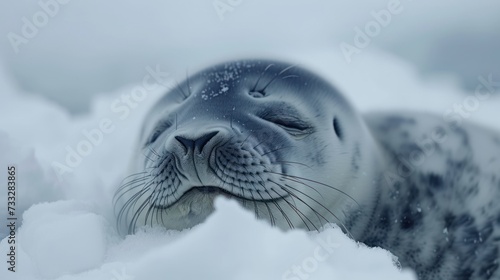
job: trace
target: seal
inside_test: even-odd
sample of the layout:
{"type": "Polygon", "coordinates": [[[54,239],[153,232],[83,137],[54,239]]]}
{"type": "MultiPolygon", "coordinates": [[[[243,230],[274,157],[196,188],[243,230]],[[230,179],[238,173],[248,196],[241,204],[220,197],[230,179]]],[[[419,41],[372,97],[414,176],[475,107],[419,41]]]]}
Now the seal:
{"type": "Polygon", "coordinates": [[[400,112],[360,115],[337,89],[319,75],[300,67],[281,62],[258,60],[246,60],[220,64],[198,72],[167,93],[152,108],[145,120],[131,167],[131,173],[118,188],[113,201],[120,230],[133,234],[139,226],[158,226],[179,230],[192,227],[204,221],[214,211],[213,202],[216,196],[225,196],[238,201],[257,216],[282,229],[318,230],[327,223],[336,223],[355,240],[389,250],[398,257],[403,267],[413,268],[421,279],[498,279],[500,225],[500,134],[471,125],[459,125],[428,114],[400,112]]]}

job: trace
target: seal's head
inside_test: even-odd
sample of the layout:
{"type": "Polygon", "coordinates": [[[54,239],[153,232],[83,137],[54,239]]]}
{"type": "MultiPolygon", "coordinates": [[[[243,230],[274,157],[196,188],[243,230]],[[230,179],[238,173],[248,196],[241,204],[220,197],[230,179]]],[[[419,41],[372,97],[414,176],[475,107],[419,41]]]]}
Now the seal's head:
{"type": "Polygon", "coordinates": [[[115,205],[120,225],[132,233],[137,226],[158,224],[170,229],[182,229],[191,227],[203,221],[213,210],[214,197],[220,195],[236,199],[245,207],[254,211],[257,217],[265,219],[282,228],[302,227],[313,230],[328,222],[342,222],[343,211],[373,194],[362,186],[373,169],[373,162],[365,160],[373,157],[369,152],[369,136],[363,123],[346,101],[330,84],[316,75],[298,67],[282,63],[265,61],[239,61],[219,65],[199,72],[169,92],[156,104],[146,119],[133,168],[133,174],[126,179],[115,195],[115,205]]]}

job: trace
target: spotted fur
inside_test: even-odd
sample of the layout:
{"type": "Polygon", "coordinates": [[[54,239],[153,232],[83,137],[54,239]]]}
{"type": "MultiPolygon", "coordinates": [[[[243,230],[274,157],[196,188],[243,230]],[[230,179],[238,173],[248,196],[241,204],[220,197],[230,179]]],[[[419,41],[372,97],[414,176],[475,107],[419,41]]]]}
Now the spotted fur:
{"type": "Polygon", "coordinates": [[[494,141],[499,137],[487,130],[470,125],[462,127],[452,126],[435,117],[422,114],[412,116],[406,113],[395,115],[374,115],[365,118],[373,134],[391,160],[381,178],[379,196],[372,211],[370,219],[349,224],[355,238],[371,246],[377,246],[388,249],[396,255],[403,266],[415,269],[419,279],[472,279],[477,280],[500,279],[499,261],[500,235],[500,186],[498,177],[500,173],[500,148],[494,141]],[[432,138],[432,134],[441,136],[432,138]]]}

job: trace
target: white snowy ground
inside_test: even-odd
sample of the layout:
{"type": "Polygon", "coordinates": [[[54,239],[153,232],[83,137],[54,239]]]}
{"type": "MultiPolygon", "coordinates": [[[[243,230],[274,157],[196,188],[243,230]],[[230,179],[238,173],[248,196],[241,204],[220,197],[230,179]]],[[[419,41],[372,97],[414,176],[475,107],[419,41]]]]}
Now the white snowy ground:
{"type": "MultiPolygon", "coordinates": [[[[161,86],[152,91],[127,114],[112,111],[111,104],[119,102],[121,95],[129,95],[138,85],[132,85],[94,100],[90,115],[73,118],[61,108],[33,95],[26,95],[11,84],[7,76],[0,70],[0,185],[6,186],[7,165],[15,165],[17,172],[17,199],[16,212],[18,229],[16,233],[16,273],[7,270],[8,234],[6,224],[6,210],[7,192],[3,187],[0,193],[0,235],[3,239],[0,244],[0,279],[95,279],[118,280],[143,279],[405,279],[414,279],[410,271],[400,271],[391,255],[382,249],[368,248],[349,239],[335,226],[329,226],[320,233],[307,233],[300,231],[283,232],[255,219],[235,203],[221,199],[217,201],[217,211],[204,224],[182,232],[169,232],[159,229],[149,229],[121,240],[115,230],[111,204],[113,189],[126,174],[127,165],[142,116],[149,106],[165,89],[161,86]],[[104,134],[91,145],[87,155],[76,158],[69,153],[87,140],[86,134],[94,132],[102,122],[108,122],[114,131],[104,134]],[[61,165],[66,165],[68,169],[61,176],[61,165]]],[[[386,54],[369,52],[353,66],[345,65],[342,55],[316,51],[311,54],[289,54],[298,62],[312,67],[333,81],[360,111],[397,109],[402,110],[415,109],[443,114],[458,104],[470,101],[462,90],[449,79],[421,80],[410,66],[386,54]]],[[[500,97],[492,97],[477,103],[466,119],[500,129],[499,114],[500,97]]],[[[179,77],[185,73],[181,68],[179,77]]]]}

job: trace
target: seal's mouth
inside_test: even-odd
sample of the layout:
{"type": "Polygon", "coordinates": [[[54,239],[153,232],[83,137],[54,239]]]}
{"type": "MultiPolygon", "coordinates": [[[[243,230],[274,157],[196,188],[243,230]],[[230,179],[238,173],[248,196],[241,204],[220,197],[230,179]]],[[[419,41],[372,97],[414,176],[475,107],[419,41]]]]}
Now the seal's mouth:
{"type": "Polygon", "coordinates": [[[193,186],[185,193],[196,191],[203,194],[221,194],[229,196],[234,196],[232,193],[219,187],[213,186],[193,186]]]}

